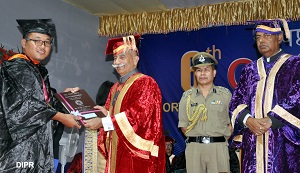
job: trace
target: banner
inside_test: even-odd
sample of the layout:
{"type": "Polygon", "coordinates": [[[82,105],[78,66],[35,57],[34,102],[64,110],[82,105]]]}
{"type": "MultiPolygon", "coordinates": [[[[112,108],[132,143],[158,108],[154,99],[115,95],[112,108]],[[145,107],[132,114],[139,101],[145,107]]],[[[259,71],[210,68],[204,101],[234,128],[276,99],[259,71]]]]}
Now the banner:
{"type": "MultiPolygon", "coordinates": [[[[256,48],[255,42],[253,38],[253,26],[248,26],[225,26],[205,28],[197,31],[183,32],[177,32],[166,34],[143,35],[140,44],[140,51],[139,70],[145,74],[153,77],[157,82],[162,92],[163,102],[163,121],[165,134],[173,137],[176,141],[174,148],[174,154],[178,154],[184,151],[185,147],[184,135],[178,127],[178,114],[179,102],[184,91],[193,86],[193,73],[190,68],[191,64],[191,58],[195,53],[195,51],[202,52],[207,52],[215,56],[218,61],[217,69],[217,73],[214,84],[226,87],[232,91],[238,82],[242,68],[248,63],[259,58],[260,56],[256,48]]],[[[289,43],[282,43],[282,48],[286,53],[295,54],[300,54],[300,21],[295,22],[289,22],[291,34],[291,39],[289,43]]]]}

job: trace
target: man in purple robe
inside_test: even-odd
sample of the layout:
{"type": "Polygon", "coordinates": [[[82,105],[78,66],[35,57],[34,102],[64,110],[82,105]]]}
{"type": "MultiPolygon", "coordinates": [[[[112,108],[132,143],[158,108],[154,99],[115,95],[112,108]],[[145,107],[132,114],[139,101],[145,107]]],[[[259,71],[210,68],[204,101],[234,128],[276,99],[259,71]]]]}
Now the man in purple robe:
{"type": "Polygon", "coordinates": [[[246,65],[243,70],[238,84],[234,92],[229,106],[230,108],[231,120],[234,130],[232,138],[234,144],[242,150],[241,161],[241,169],[243,173],[293,173],[300,172],[299,168],[300,162],[300,80],[300,57],[285,53],[280,47],[282,41],[288,41],[290,34],[286,20],[281,19],[276,19],[272,20],[255,21],[256,25],[254,36],[258,51],[262,54],[261,58],[246,65]]]}

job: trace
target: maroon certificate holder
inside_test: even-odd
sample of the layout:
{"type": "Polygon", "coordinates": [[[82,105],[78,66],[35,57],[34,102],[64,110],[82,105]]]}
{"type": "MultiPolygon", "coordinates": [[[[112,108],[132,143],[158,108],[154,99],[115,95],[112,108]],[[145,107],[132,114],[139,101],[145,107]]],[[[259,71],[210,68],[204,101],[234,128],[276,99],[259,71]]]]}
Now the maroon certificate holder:
{"type": "Polygon", "coordinates": [[[87,119],[97,117],[95,116],[101,117],[105,117],[105,115],[99,110],[93,107],[97,105],[95,103],[85,90],[81,89],[79,91],[72,93],[73,92],[69,92],[55,93],[54,95],[60,102],[69,113],[70,113],[73,111],[78,111],[84,119],[87,119]]]}

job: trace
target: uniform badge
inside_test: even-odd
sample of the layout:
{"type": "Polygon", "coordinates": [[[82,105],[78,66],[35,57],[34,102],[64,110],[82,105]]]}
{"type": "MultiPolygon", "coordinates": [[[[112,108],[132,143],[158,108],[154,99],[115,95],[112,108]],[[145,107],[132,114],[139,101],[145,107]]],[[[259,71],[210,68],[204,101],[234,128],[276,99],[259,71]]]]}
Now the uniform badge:
{"type": "Polygon", "coordinates": [[[222,102],[219,100],[215,100],[211,102],[211,104],[216,105],[222,105],[222,102]]]}
{"type": "Polygon", "coordinates": [[[205,60],[204,56],[202,54],[199,59],[200,62],[204,62],[205,60]]]}

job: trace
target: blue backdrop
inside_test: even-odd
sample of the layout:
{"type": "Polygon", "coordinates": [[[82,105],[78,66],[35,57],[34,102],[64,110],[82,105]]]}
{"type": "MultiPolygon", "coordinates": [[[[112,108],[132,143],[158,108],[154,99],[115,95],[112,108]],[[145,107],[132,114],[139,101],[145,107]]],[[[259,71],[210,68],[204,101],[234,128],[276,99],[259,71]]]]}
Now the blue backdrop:
{"type": "MultiPolygon", "coordinates": [[[[183,92],[193,85],[193,75],[189,67],[191,58],[195,51],[206,51],[215,56],[219,63],[217,67],[217,75],[215,79],[215,85],[220,85],[229,88],[232,92],[239,78],[241,71],[245,64],[250,62],[251,60],[255,60],[260,56],[257,51],[254,43],[252,26],[223,26],[219,27],[212,27],[189,32],[177,32],[166,34],[155,34],[143,35],[140,44],[140,53],[139,70],[144,73],[153,77],[157,82],[162,92],[163,104],[163,121],[165,134],[171,136],[177,141],[174,148],[174,153],[177,154],[185,150],[184,136],[178,128],[178,104],[183,92]]],[[[300,54],[299,34],[300,30],[300,21],[297,22],[289,22],[289,26],[291,31],[291,39],[290,43],[283,43],[282,46],[285,52],[292,54],[300,54]]]]}

